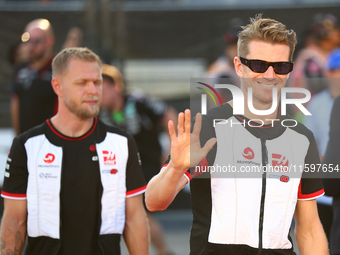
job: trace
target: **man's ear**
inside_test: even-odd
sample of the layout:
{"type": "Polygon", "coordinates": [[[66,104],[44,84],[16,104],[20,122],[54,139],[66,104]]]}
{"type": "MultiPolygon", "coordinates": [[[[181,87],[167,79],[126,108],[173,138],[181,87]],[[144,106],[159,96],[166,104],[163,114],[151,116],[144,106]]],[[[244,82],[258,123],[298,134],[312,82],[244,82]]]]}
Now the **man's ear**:
{"type": "Polygon", "coordinates": [[[240,57],[235,57],[234,60],[234,64],[235,70],[237,74],[239,77],[243,77],[242,63],[241,62],[239,58],[240,57]]]}
{"type": "Polygon", "coordinates": [[[61,82],[60,78],[56,77],[54,77],[51,82],[52,86],[53,89],[55,93],[58,97],[62,97],[63,93],[62,92],[61,86],[61,82]]]}

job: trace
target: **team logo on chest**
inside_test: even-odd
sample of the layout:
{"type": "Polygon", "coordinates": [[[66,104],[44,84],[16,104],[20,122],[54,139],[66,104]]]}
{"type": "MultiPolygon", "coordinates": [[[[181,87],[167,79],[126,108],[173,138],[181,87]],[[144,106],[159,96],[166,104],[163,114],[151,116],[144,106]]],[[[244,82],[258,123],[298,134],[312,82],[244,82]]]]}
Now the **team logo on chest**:
{"type": "Polygon", "coordinates": [[[288,171],[288,167],[289,163],[288,159],[284,156],[279,154],[273,153],[272,154],[272,166],[275,167],[282,168],[284,170],[288,171]]]}
{"type": "Polygon", "coordinates": [[[47,153],[44,159],[43,159],[45,163],[51,164],[49,163],[51,163],[55,160],[55,156],[51,153],[47,153]]]}
{"type": "Polygon", "coordinates": [[[116,154],[111,151],[109,151],[104,150],[102,151],[103,155],[104,163],[106,165],[116,165],[116,154]]]}

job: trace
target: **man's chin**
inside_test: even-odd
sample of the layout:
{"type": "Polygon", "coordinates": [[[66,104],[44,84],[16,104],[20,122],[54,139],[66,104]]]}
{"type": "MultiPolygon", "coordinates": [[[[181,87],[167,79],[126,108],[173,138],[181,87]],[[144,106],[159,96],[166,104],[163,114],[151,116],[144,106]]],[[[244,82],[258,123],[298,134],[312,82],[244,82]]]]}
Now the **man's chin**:
{"type": "Polygon", "coordinates": [[[94,106],[96,107],[90,107],[86,109],[80,109],[77,111],[73,111],[74,114],[78,117],[82,119],[87,119],[95,117],[99,114],[99,106],[94,106]]]}

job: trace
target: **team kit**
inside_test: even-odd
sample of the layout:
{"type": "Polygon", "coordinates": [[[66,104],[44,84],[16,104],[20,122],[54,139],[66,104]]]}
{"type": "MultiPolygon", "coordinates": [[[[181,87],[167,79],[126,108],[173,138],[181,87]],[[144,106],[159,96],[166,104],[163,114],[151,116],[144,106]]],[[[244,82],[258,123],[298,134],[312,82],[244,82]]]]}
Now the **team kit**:
{"type": "MultiPolygon", "coordinates": [[[[102,80],[101,63],[97,55],[87,48],[67,48],[57,54],[52,63],[52,87],[58,98],[58,111],[53,117],[15,137],[7,159],[2,196],[5,200],[5,210],[1,228],[1,254],[21,254],[26,244],[26,254],[43,255],[117,255],[121,254],[120,243],[124,239],[130,254],[149,255],[149,230],[145,212],[165,210],[183,187],[189,183],[193,218],[190,234],[190,255],[244,254],[249,255],[294,255],[298,247],[301,255],[329,255],[327,240],[317,212],[316,199],[324,194],[322,174],[329,171],[339,172],[339,165],[322,165],[313,133],[302,124],[286,114],[286,106],[294,103],[303,113],[309,114],[302,104],[308,102],[311,97],[310,91],[298,89],[296,93],[303,93],[306,97],[297,99],[286,99],[286,93],[295,91],[290,88],[285,88],[287,79],[294,68],[292,58],[297,41],[295,32],[278,21],[257,15],[238,35],[238,52],[234,59],[235,70],[241,81],[241,86],[224,85],[233,93],[233,100],[208,109],[206,96],[202,94],[198,113],[188,109],[178,114],[177,119],[168,121],[168,131],[171,142],[169,157],[147,184],[142,171],[143,161],[140,157],[148,147],[139,148],[133,136],[116,126],[108,126],[98,116],[102,93],[102,80]],[[295,219],[297,247],[293,247],[290,231],[293,219],[295,219]]],[[[212,91],[218,87],[211,84],[212,91]]]]}

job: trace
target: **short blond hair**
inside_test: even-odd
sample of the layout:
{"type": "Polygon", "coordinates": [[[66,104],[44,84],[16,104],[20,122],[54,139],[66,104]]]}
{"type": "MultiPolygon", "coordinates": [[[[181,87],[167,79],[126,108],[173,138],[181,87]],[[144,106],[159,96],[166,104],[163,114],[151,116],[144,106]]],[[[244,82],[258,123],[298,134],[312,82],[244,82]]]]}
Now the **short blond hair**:
{"type": "Polygon", "coordinates": [[[241,27],[243,29],[238,35],[237,52],[238,56],[242,57],[246,57],[249,52],[249,48],[248,46],[251,41],[261,41],[271,43],[285,44],[285,45],[289,46],[290,51],[289,56],[289,61],[292,61],[295,48],[297,43],[296,34],[293,30],[288,30],[285,25],[278,21],[272,19],[266,18],[262,18],[262,14],[259,14],[254,17],[250,19],[250,24],[241,27]]]}
{"type": "Polygon", "coordinates": [[[55,57],[52,62],[52,75],[53,79],[56,75],[64,74],[66,71],[68,67],[70,60],[75,59],[75,60],[79,60],[87,62],[97,62],[97,63],[100,69],[101,67],[101,61],[99,57],[92,51],[89,49],[85,47],[74,47],[72,48],[68,48],[64,49],[58,53],[55,57]]]}

